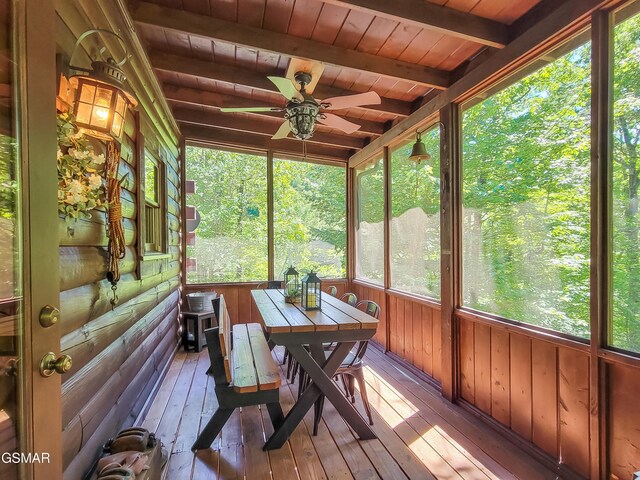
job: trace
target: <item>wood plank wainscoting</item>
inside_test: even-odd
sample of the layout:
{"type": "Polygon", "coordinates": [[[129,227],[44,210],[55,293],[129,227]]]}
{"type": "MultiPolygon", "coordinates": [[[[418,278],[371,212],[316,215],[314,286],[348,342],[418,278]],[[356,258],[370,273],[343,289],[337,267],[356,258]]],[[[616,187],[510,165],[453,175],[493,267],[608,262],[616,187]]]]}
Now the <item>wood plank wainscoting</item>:
{"type": "MultiPolygon", "coordinates": [[[[262,282],[230,283],[196,284],[186,284],[182,293],[185,295],[184,302],[186,306],[186,294],[196,292],[209,292],[214,291],[218,294],[224,295],[232,326],[239,323],[248,323],[255,322],[262,323],[261,317],[254,302],[251,297],[251,290],[259,288],[264,288],[266,281],[262,282]]],[[[338,290],[338,298],[349,290],[347,289],[348,281],[345,279],[337,279],[335,280],[323,280],[323,290],[330,285],[335,285],[338,290]]]]}
{"type": "MultiPolygon", "coordinates": [[[[104,442],[122,428],[134,424],[143,413],[168,368],[176,350],[179,306],[180,238],[180,190],[177,134],[159,133],[158,112],[151,109],[149,80],[127,72],[128,79],[139,101],[138,114],[128,113],[121,146],[120,179],[126,175],[121,195],[127,255],[119,262],[121,278],[117,288],[118,302],[115,308],[111,308],[112,288],[106,280],[107,259],[104,211],[93,211],[90,220],[79,220],[71,226],[59,219],[60,259],[60,296],[62,329],[61,352],[72,356],[73,368],[64,377],[62,386],[64,459],[65,479],[82,479],[91,468],[102,449],[104,442]],[[162,159],[166,166],[166,253],[158,259],[141,261],[138,245],[138,203],[145,200],[138,187],[138,163],[145,150],[162,159]]],[[[118,19],[114,4],[99,9],[93,2],[57,2],[58,53],[69,55],[78,36],[96,25],[116,31],[126,30],[111,23],[118,19]]],[[[105,144],[96,140],[92,142],[97,153],[105,153],[105,144]]]]}
{"type": "MultiPolygon", "coordinates": [[[[507,324],[488,320],[479,315],[459,310],[457,317],[459,324],[459,376],[461,401],[467,403],[517,434],[524,441],[531,442],[558,462],[561,467],[566,465],[583,477],[589,477],[589,446],[585,439],[589,438],[589,344],[572,340],[552,339],[538,332],[521,327],[512,327],[507,324]]],[[[561,470],[561,474],[568,477],[572,473],[561,470]]]]}

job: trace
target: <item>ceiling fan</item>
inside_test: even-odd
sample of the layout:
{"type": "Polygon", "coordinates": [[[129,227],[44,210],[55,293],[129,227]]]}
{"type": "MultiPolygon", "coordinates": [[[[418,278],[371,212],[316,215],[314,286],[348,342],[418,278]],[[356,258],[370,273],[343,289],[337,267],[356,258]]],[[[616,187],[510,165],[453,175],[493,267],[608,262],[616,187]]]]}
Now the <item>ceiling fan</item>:
{"type": "Polygon", "coordinates": [[[306,140],[312,137],[316,126],[316,122],[342,131],[348,134],[355,133],[361,126],[326,111],[329,111],[381,103],[379,95],[372,91],[364,93],[330,98],[323,100],[317,100],[304,89],[311,83],[312,77],[309,73],[300,71],[295,74],[295,80],[300,86],[299,91],[289,78],[272,76],[267,77],[288,101],[284,108],[270,107],[221,108],[221,112],[285,112],[285,121],[271,139],[279,139],[286,138],[291,132],[295,138],[306,140]]]}

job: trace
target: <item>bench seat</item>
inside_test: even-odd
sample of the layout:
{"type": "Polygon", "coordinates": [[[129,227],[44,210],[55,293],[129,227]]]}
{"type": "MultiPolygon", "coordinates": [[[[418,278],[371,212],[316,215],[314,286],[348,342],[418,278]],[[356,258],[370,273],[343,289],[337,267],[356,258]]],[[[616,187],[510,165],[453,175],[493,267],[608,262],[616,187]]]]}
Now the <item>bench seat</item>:
{"type": "Polygon", "coordinates": [[[260,324],[256,323],[234,325],[232,332],[232,372],[230,382],[236,392],[241,393],[277,389],[281,386],[281,379],[278,366],[274,360],[260,324]]]}
{"type": "Polygon", "coordinates": [[[206,373],[214,378],[218,407],[192,446],[194,451],[209,447],[235,409],[240,407],[265,404],[274,427],[284,420],[279,400],[279,389],[281,382],[279,368],[272,355],[260,324],[256,323],[234,325],[232,329],[229,315],[222,295],[214,301],[214,309],[218,322],[218,326],[204,331],[212,367],[206,373]]]}

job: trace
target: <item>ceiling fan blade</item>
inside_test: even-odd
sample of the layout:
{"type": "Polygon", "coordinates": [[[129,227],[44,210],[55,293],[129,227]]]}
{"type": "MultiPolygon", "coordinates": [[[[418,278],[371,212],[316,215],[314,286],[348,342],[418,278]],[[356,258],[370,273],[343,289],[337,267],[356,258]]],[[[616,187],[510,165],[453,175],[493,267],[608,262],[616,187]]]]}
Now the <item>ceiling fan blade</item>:
{"type": "Polygon", "coordinates": [[[240,107],[238,108],[220,108],[220,112],[278,112],[283,110],[281,108],[273,107],[240,107]]]}
{"type": "Polygon", "coordinates": [[[380,104],[381,102],[380,96],[374,91],[346,96],[334,97],[324,100],[320,103],[326,103],[331,105],[326,110],[336,110],[355,107],[365,105],[369,105],[380,104]]]}
{"type": "Polygon", "coordinates": [[[304,97],[300,93],[290,79],[282,77],[268,76],[267,78],[275,85],[283,96],[289,100],[294,100],[303,101],[304,97]]]}
{"type": "Polygon", "coordinates": [[[282,139],[287,137],[291,131],[290,125],[288,120],[285,120],[281,125],[276,133],[271,137],[273,140],[282,139]]]}
{"type": "Polygon", "coordinates": [[[330,113],[326,113],[318,117],[318,122],[330,127],[338,129],[348,134],[353,133],[361,128],[361,126],[346,120],[336,115],[330,113]]]}

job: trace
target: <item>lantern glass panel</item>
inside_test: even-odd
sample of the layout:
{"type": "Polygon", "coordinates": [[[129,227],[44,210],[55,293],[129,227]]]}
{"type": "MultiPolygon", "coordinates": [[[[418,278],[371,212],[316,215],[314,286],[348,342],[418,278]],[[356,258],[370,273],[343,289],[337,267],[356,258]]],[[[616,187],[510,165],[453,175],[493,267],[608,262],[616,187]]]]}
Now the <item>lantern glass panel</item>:
{"type": "Polygon", "coordinates": [[[285,295],[291,297],[299,295],[299,275],[297,271],[291,266],[284,274],[285,295]]]}
{"type": "Polygon", "coordinates": [[[84,103],[79,103],[76,116],[77,123],[87,124],[88,125],[91,117],[92,105],[84,103]]]}
{"type": "Polygon", "coordinates": [[[104,107],[94,106],[92,114],[90,123],[91,127],[102,128],[107,128],[109,117],[109,109],[104,107]]]}
{"type": "Polygon", "coordinates": [[[321,281],[314,272],[311,272],[302,279],[302,306],[307,310],[319,310],[321,307],[321,281]]]}
{"type": "Polygon", "coordinates": [[[117,96],[116,111],[118,113],[123,117],[125,116],[126,102],[124,97],[121,92],[118,92],[117,96]]]}
{"type": "Polygon", "coordinates": [[[95,90],[96,90],[95,86],[86,84],[85,83],[81,83],[80,101],[83,102],[92,104],[94,100],[95,94],[95,90]]]}
{"type": "Polygon", "coordinates": [[[98,88],[95,100],[93,105],[109,108],[111,104],[113,94],[112,90],[105,88],[98,88]]]}
{"type": "Polygon", "coordinates": [[[120,136],[122,128],[123,120],[122,116],[118,113],[115,113],[111,130],[114,137],[118,138],[120,136]]]}

